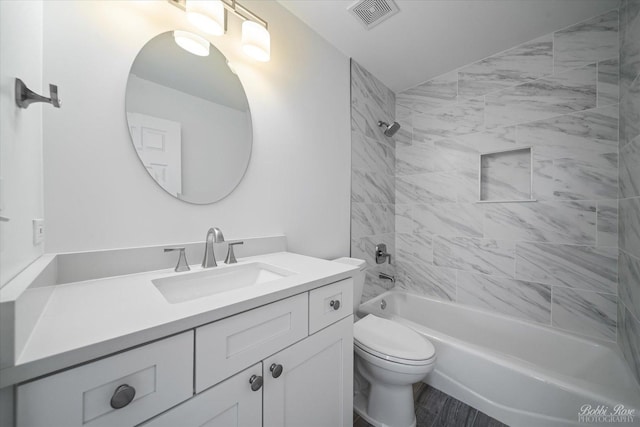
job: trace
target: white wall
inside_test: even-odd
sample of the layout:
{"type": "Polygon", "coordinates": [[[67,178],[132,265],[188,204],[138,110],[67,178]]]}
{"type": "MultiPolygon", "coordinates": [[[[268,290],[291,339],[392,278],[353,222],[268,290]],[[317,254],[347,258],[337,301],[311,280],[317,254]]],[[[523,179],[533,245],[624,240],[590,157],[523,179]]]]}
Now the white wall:
{"type": "Polygon", "coordinates": [[[48,229],[46,251],[51,252],[137,246],[203,239],[208,227],[219,226],[228,238],[285,233],[292,251],[323,257],[347,255],[349,250],[350,152],[349,97],[349,60],[275,2],[251,1],[244,3],[268,21],[272,39],[272,59],[265,64],[252,61],[240,53],[240,21],[230,17],[228,35],[212,40],[234,65],[248,95],[254,128],[254,146],[247,175],[230,196],[212,205],[196,206],[177,201],[168,195],[151,180],[137,158],[128,136],[124,107],[125,87],[130,67],[139,49],[150,39],[159,33],[177,28],[190,28],[182,12],[163,1],[44,2],[44,79],[58,82],[64,106],[62,110],[44,112],[44,145],[45,211],[48,229]]]}
{"type": "Polygon", "coordinates": [[[181,123],[182,195],[189,200],[207,201],[216,200],[223,194],[228,193],[232,185],[245,173],[238,165],[245,165],[251,149],[251,130],[247,125],[247,112],[234,109],[136,76],[132,74],[129,78],[127,89],[127,111],[140,113],[181,123]]]}
{"type": "Polygon", "coordinates": [[[32,219],[42,217],[42,118],[43,104],[33,104],[27,109],[19,109],[14,102],[14,83],[16,77],[21,78],[29,88],[42,94],[42,36],[43,6],[41,1],[17,2],[1,1],[0,6],[0,177],[4,178],[0,192],[0,216],[11,218],[9,222],[0,222],[0,286],[2,286],[44,252],[43,245],[33,245],[32,219]]]}

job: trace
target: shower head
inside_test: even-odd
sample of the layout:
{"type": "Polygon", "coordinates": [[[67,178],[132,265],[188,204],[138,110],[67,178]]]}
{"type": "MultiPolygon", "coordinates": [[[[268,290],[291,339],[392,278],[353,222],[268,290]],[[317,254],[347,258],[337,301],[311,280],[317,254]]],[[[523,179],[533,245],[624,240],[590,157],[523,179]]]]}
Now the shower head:
{"type": "Polygon", "coordinates": [[[400,124],[399,123],[394,121],[390,126],[387,122],[379,121],[378,124],[379,127],[387,127],[384,131],[384,135],[388,137],[392,137],[400,128],[400,124]]]}

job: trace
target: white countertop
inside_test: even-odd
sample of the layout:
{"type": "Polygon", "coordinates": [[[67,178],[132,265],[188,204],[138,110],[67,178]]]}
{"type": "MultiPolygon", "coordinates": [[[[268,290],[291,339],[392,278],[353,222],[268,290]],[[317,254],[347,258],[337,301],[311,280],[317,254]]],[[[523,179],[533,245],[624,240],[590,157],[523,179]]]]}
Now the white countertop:
{"type": "MultiPolygon", "coordinates": [[[[177,273],[170,269],[119,276],[53,286],[49,299],[14,366],[0,370],[0,388],[21,382],[170,335],[331,283],[353,276],[357,268],[352,266],[286,252],[280,252],[239,259],[238,264],[259,261],[292,271],[296,274],[266,283],[175,304],[168,303],[153,283],[152,279],[188,274],[203,270],[199,265],[191,265],[191,272],[177,273]]],[[[24,292],[43,292],[43,288],[34,288],[24,292]]],[[[225,264],[220,264],[217,269],[229,268],[225,264]]]]}

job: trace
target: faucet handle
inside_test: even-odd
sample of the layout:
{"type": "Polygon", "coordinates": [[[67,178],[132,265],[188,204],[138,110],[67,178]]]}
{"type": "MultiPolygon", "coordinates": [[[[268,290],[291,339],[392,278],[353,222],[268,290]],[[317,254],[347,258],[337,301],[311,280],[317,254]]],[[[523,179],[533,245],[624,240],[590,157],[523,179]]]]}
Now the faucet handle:
{"type": "Polygon", "coordinates": [[[386,244],[382,243],[380,243],[376,245],[375,250],[375,259],[377,264],[381,264],[385,262],[386,259],[390,265],[391,263],[391,254],[388,253],[387,250],[386,244]]]}
{"type": "Polygon", "coordinates": [[[164,248],[164,252],[179,251],[179,255],[178,262],[174,270],[177,272],[189,271],[190,269],[186,256],[185,251],[185,247],[171,247],[169,248],[164,248]]]}
{"type": "Polygon", "coordinates": [[[241,245],[245,243],[242,241],[237,241],[235,242],[229,242],[228,245],[228,252],[224,262],[227,264],[232,264],[237,263],[237,261],[234,253],[233,246],[237,245],[241,245]]]}

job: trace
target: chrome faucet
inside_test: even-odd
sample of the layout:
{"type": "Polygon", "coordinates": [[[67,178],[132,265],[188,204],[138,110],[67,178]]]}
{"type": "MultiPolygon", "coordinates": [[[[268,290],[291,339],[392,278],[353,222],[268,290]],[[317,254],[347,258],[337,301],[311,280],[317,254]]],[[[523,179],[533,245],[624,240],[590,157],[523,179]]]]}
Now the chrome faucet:
{"type": "Polygon", "coordinates": [[[205,268],[216,267],[217,265],[214,252],[213,243],[220,243],[224,242],[224,237],[220,229],[215,227],[209,229],[207,233],[206,238],[204,257],[202,263],[202,267],[205,268]]]}
{"type": "Polygon", "coordinates": [[[380,272],[378,277],[381,279],[388,280],[392,282],[393,283],[395,283],[395,276],[380,272]]]}

